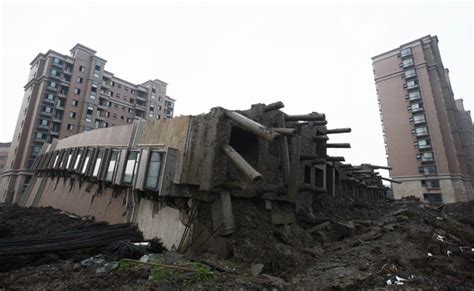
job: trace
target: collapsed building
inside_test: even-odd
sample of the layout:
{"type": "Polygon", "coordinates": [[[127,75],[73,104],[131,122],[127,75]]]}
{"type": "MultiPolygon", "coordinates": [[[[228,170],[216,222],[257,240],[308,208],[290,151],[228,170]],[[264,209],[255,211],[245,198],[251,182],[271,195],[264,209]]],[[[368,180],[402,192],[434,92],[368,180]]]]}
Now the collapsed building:
{"type": "Polygon", "coordinates": [[[327,122],[324,114],[314,112],[306,115],[289,115],[280,110],[284,106],[280,101],[269,105],[257,104],[245,111],[231,111],[217,106],[207,114],[152,121],[136,121],[132,124],[85,132],[44,145],[33,165],[34,175],[24,193],[14,197],[14,202],[24,206],[44,207],[50,206],[83,216],[94,216],[96,220],[112,223],[132,222],[137,224],[146,238],[159,237],[168,248],[183,251],[198,246],[213,244],[211,237],[225,237],[236,231],[231,201],[235,199],[259,199],[262,210],[268,213],[275,225],[295,223],[298,219],[311,221],[313,215],[311,206],[320,193],[350,197],[355,200],[377,200],[385,197],[386,190],[381,177],[375,170],[386,167],[363,164],[359,166],[344,163],[344,157],[327,156],[327,148],[350,148],[348,143],[329,143],[329,135],[350,132],[350,128],[326,129],[327,122]]]}

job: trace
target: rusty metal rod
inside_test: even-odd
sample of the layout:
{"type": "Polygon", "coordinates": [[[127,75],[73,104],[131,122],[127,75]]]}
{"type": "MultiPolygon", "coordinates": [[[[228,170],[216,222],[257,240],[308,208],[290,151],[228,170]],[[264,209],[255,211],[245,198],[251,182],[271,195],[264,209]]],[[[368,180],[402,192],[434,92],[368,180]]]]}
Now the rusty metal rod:
{"type": "Polygon", "coordinates": [[[224,152],[238,169],[250,180],[254,182],[255,182],[262,179],[262,175],[258,172],[234,149],[229,145],[224,145],[222,148],[224,152]]]}
{"type": "Polygon", "coordinates": [[[256,135],[266,139],[270,141],[273,141],[275,137],[279,136],[279,134],[275,132],[271,129],[267,128],[251,119],[244,116],[238,113],[231,111],[226,111],[225,114],[228,118],[235,122],[238,126],[255,134],[256,135]]]}
{"type": "Polygon", "coordinates": [[[277,102],[276,102],[269,104],[264,107],[264,111],[267,112],[280,109],[284,107],[285,105],[284,106],[283,102],[279,101],[277,102]]]}
{"type": "Polygon", "coordinates": [[[327,143],[326,146],[328,148],[351,148],[351,147],[350,143],[327,143]]]}
{"type": "Polygon", "coordinates": [[[337,128],[335,129],[328,129],[326,132],[326,134],[332,134],[345,133],[349,133],[351,132],[351,128],[337,128]]]}

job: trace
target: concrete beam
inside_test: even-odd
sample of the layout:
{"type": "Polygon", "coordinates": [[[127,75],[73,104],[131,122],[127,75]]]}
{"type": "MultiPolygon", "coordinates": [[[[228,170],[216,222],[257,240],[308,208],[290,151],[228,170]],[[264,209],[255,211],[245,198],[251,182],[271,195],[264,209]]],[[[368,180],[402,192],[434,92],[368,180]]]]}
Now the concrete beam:
{"type": "Polygon", "coordinates": [[[277,102],[276,102],[269,104],[264,107],[264,111],[267,112],[280,109],[284,107],[284,106],[283,102],[279,101],[277,102]]]}
{"type": "Polygon", "coordinates": [[[279,136],[279,134],[275,132],[271,129],[267,128],[251,119],[248,118],[238,113],[231,111],[226,111],[225,114],[228,118],[236,123],[240,127],[253,133],[254,134],[270,141],[273,141],[275,137],[279,136]]]}
{"type": "Polygon", "coordinates": [[[326,132],[326,134],[332,134],[345,133],[349,133],[351,132],[351,128],[337,128],[335,129],[328,129],[326,132]]]}
{"type": "Polygon", "coordinates": [[[224,152],[238,169],[250,180],[254,182],[261,180],[262,180],[262,175],[258,172],[234,149],[229,145],[224,145],[222,148],[224,152]]]}

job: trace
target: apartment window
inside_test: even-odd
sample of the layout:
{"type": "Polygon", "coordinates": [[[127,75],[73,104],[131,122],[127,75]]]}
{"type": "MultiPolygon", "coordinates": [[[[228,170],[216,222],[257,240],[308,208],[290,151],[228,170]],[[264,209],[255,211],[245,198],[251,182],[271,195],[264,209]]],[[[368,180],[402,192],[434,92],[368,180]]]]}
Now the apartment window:
{"type": "Polygon", "coordinates": [[[159,100],[161,102],[163,100],[162,97],[159,97],[158,101],[159,100]]]}
{"type": "Polygon", "coordinates": [[[87,108],[85,120],[88,122],[92,122],[92,118],[93,110],[94,110],[93,106],[88,106],[87,108]]]}
{"type": "Polygon", "coordinates": [[[410,80],[409,82],[408,80],[406,84],[408,89],[410,89],[418,87],[418,83],[417,80],[410,80]]]}
{"type": "Polygon", "coordinates": [[[419,127],[415,128],[415,132],[416,136],[421,136],[428,135],[428,128],[425,126],[421,127],[419,127]]]}
{"type": "Polygon", "coordinates": [[[422,186],[429,189],[433,189],[440,188],[440,185],[439,180],[422,180],[421,183],[422,186]]]}
{"type": "Polygon", "coordinates": [[[150,118],[153,118],[153,113],[150,112],[149,115],[150,118]]]}
{"type": "Polygon", "coordinates": [[[152,93],[155,93],[156,95],[156,87],[152,87],[152,93]]]}
{"type": "Polygon", "coordinates": [[[57,78],[58,74],[57,70],[53,69],[51,69],[50,74],[52,76],[56,76],[57,78]]]}
{"type": "Polygon", "coordinates": [[[70,150],[72,151],[68,154],[67,163],[66,161],[66,166],[65,168],[69,170],[70,165],[72,160],[73,154],[73,150],[70,150]]]}
{"type": "Polygon", "coordinates": [[[128,155],[127,162],[125,168],[124,176],[122,182],[125,184],[131,184],[132,182],[133,177],[135,173],[136,166],[139,155],[138,151],[130,151],[128,155]]]}
{"type": "Polygon", "coordinates": [[[95,164],[92,175],[93,177],[97,177],[99,172],[100,166],[105,154],[105,149],[100,149],[97,156],[95,164]]]}
{"type": "Polygon", "coordinates": [[[442,194],[440,193],[425,193],[423,194],[424,198],[424,201],[431,204],[438,204],[443,203],[442,194]]]}
{"type": "Polygon", "coordinates": [[[108,122],[104,122],[104,128],[110,127],[109,126],[108,122]]]}
{"type": "Polygon", "coordinates": [[[72,110],[69,114],[69,117],[74,119],[75,117],[76,119],[76,112],[72,112],[72,110]]]}
{"type": "Polygon", "coordinates": [[[85,174],[89,165],[90,160],[92,159],[93,151],[92,149],[88,149],[87,153],[85,157],[84,163],[82,167],[81,173],[84,174],[85,174]]]}
{"type": "Polygon", "coordinates": [[[39,154],[41,147],[39,146],[33,146],[32,149],[31,154],[35,156],[39,154]]]}
{"type": "Polygon", "coordinates": [[[404,72],[405,78],[415,77],[416,75],[416,70],[414,69],[411,69],[407,70],[404,72]]]}
{"type": "Polygon", "coordinates": [[[107,170],[106,174],[105,181],[112,182],[115,169],[119,156],[119,150],[112,150],[110,160],[107,167],[107,170]]]}
{"type": "Polygon", "coordinates": [[[104,113],[105,118],[106,117],[110,117],[110,112],[106,111],[104,113]]]}
{"type": "Polygon", "coordinates": [[[420,154],[420,158],[422,162],[429,162],[434,161],[434,157],[432,152],[425,152],[420,154]]]}
{"type": "Polygon", "coordinates": [[[161,161],[161,155],[160,153],[156,151],[152,151],[149,162],[146,177],[145,184],[145,188],[152,189],[157,189],[160,175],[161,161]]]}
{"type": "Polygon", "coordinates": [[[97,92],[98,86],[96,84],[92,84],[91,87],[91,95],[94,95],[95,96],[97,92]]]}
{"type": "Polygon", "coordinates": [[[46,95],[46,99],[52,101],[54,101],[54,95],[49,93],[47,94],[46,95]]]}
{"type": "Polygon", "coordinates": [[[67,130],[73,131],[72,130],[74,129],[74,125],[72,124],[68,124],[67,126],[67,130]]]}
{"type": "Polygon", "coordinates": [[[155,106],[153,105],[155,104],[150,104],[149,110],[152,111],[154,111],[155,106]]]}
{"type": "Polygon", "coordinates": [[[424,114],[417,114],[419,115],[414,115],[413,118],[413,122],[416,124],[418,124],[426,122],[426,119],[424,114]]]}
{"type": "Polygon", "coordinates": [[[52,113],[52,107],[45,106],[43,111],[47,113],[52,113]]]}
{"type": "Polygon", "coordinates": [[[81,90],[82,89],[76,88],[75,87],[74,92],[77,96],[78,95],[80,94],[81,90]]]}
{"type": "Polygon", "coordinates": [[[423,167],[419,167],[419,172],[425,175],[434,174],[436,174],[436,166],[425,166],[423,167]]]}
{"type": "Polygon", "coordinates": [[[424,149],[431,148],[431,143],[430,139],[421,139],[423,140],[418,140],[417,142],[419,149],[424,149]]]}
{"type": "Polygon", "coordinates": [[[408,93],[408,98],[411,100],[416,100],[421,98],[421,96],[420,91],[415,91],[408,93]]]}
{"type": "Polygon", "coordinates": [[[410,56],[412,53],[411,48],[405,48],[401,50],[401,57],[403,57],[410,56]]]}
{"type": "Polygon", "coordinates": [[[78,76],[76,82],[79,83],[83,83],[83,78],[79,77],[78,76]]]}
{"type": "Polygon", "coordinates": [[[56,83],[52,81],[49,82],[49,87],[53,88],[57,88],[57,83],[56,83]]]}
{"type": "Polygon", "coordinates": [[[79,101],[77,100],[72,100],[72,105],[73,107],[77,107],[79,103],[79,101]]]}
{"type": "Polygon", "coordinates": [[[81,72],[85,72],[85,67],[83,66],[79,66],[79,71],[81,72]]]}
{"type": "Polygon", "coordinates": [[[100,122],[96,120],[95,123],[95,128],[99,128],[100,126],[100,122]]]}
{"type": "Polygon", "coordinates": [[[413,104],[410,106],[409,107],[412,112],[416,112],[424,110],[423,109],[423,104],[421,103],[417,103],[413,104]]]}
{"type": "Polygon", "coordinates": [[[75,162],[74,166],[74,170],[78,170],[79,168],[79,162],[80,164],[81,157],[83,153],[83,149],[81,149],[83,148],[79,149],[75,162]]]}
{"type": "Polygon", "coordinates": [[[402,61],[402,66],[405,67],[411,66],[414,65],[414,62],[412,58],[409,58],[402,61]]]}
{"type": "Polygon", "coordinates": [[[62,63],[60,59],[55,57],[53,60],[54,64],[58,64],[58,65],[62,63]]]}
{"type": "Polygon", "coordinates": [[[101,67],[99,64],[96,64],[95,66],[95,70],[100,71],[101,67]]]}
{"type": "Polygon", "coordinates": [[[117,119],[117,114],[115,112],[113,115],[113,119],[117,119]]]}

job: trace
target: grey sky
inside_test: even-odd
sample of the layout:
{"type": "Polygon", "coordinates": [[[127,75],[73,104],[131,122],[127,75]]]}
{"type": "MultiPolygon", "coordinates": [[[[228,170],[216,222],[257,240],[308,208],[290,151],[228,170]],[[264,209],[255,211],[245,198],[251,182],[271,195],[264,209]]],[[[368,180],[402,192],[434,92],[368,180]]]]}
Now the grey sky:
{"type": "Polygon", "coordinates": [[[78,42],[97,50],[97,55],[107,60],[106,69],[121,78],[137,83],[156,78],[168,83],[168,95],[177,99],[175,115],[206,113],[211,107],[220,106],[230,109],[246,109],[253,103],[268,103],[280,100],[286,104],[286,112],[294,114],[315,111],[326,113],[330,127],[352,127],[353,133],[331,137],[332,141],[351,142],[352,149],[330,150],[332,155],[343,155],[351,163],[370,162],[376,164],[386,164],[380,121],[371,65],[371,57],[428,34],[437,35],[444,64],[450,71],[454,91],[457,98],[464,98],[467,109],[472,109],[472,5],[468,3],[423,3],[401,2],[390,4],[350,4],[346,3],[328,4],[202,4],[102,3],[70,4],[52,3],[32,4],[4,2],[2,6],[1,71],[1,112],[0,141],[11,141],[29,69],[29,62],[39,53],[52,49],[65,54],[78,42]]]}

